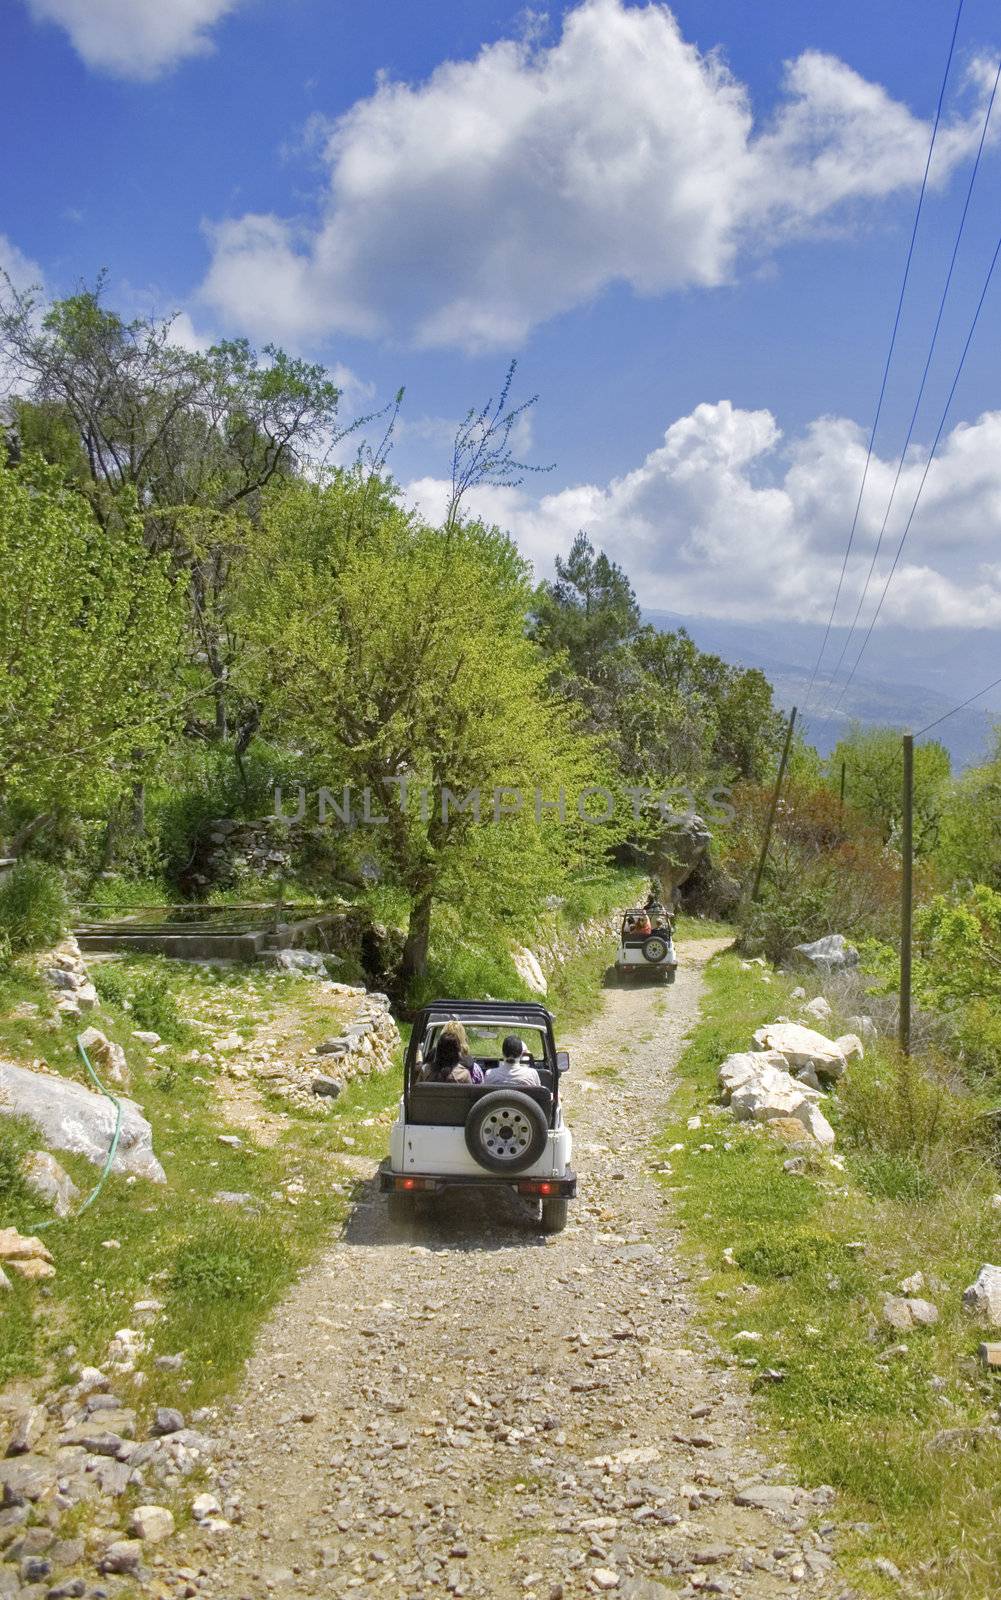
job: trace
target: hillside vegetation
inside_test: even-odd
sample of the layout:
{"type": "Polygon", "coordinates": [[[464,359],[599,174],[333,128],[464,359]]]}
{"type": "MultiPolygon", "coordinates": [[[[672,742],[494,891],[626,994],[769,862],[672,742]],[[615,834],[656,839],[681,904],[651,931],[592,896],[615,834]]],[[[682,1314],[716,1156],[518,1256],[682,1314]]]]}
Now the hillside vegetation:
{"type": "Polygon", "coordinates": [[[497,401],[468,414],[454,440],[451,496],[436,525],[406,506],[386,467],[402,393],[387,414],[345,422],[337,389],[325,371],[270,347],[260,356],[239,340],[194,353],[175,343],[170,324],[124,319],[106,305],[102,286],[45,306],[9,287],[0,297],[0,352],[22,380],[0,474],[0,750],[0,833],[11,855],[52,864],[72,900],[112,908],[183,901],[364,901],[401,933],[386,947],[380,979],[411,1004],[440,982],[440,948],[525,933],[552,902],[572,896],[615,864],[640,865],[643,845],[663,831],[665,791],[680,791],[679,809],[711,807],[717,790],[768,776],[782,728],[765,678],[698,651],[686,636],[645,627],[627,577],[581,535],[541,586],[509,535],[466,514],[472,488],[516,482],[529,469],[513,457],[512,432],[526,408],[511,401],[512,368],[497,401]],[[222,861],[214,824],[270,820],[265,845],[222,861]],[[359,442],[354,466],[325,468],[332,441],[354,432],[359,442]]]}
{"type": "MultiPolygon", "coordinates": [[[[408,507],[387,466],[402,393],[388,413],[346,424],[331,376],[280,351],[230,341],[196,354],[174,342],[170,324],[120,318],[95,289],[43,306],[8,289],[0,297],[0,356],[21,377],[0,473],[0,1058],[79,1078],[73,1035],[38,976],[39,960],[79,918],[153,906],[337,908],[349,933],[332,958],[338,978],[388,994],[401,1020],[432,994],[530,996],[517,946],[548,951],[549,1003],[564,1034],[599,1009],[613,915],[658,880],[692,928],[733,929],[741,952],[715,963],[705,1020],[685,1056],[670,1178],[690,1247],[709,1263],[704,1314],[722,1336],[761,1334],[762,1406],[802,1476],[838,1487],[861,1588],[891,1594],[884,1557],[939,1600],[988,1592],[999,1448],[984,1423],[998,1397],[959,1308],[959,1292],[998,1252],[1001,1127],[1001,741],[985,764],[957,775],[935,740],[917,748],[914,1055],[897,1053],[902,756],[898,730],[849,727],[828,761],[796,739],[759,896],[749,898],[785,731],[768,680],[644,623],[628,576],[581,532],[540,583],[510,534],[469,514],[470,490],[519,482],[511,369],[497,400],[468,413],[455,438],[449,499],[436,523],[408,507]],[[794,1001],[783,973],[800,943],[842,933],[861,961],[824,991],[841,1020],[868,1015],[875,1041],[841,1084],[833,1114],[844,1168],[785,1171],[778,1143],[740,1131],[725,1141],[688,1138],[688,1116],[705,1113],[721,1059],[794,1001]],[[901,1342],[880,1326],[880,1299],[920,1269],[937,1290],[941,1321],[901,1342]],[[947,1428],[978,1429],[975,1450],[935,1442],[947,1428]],[[347,433],[359,442],[353,465],[325,465],[347,433]]],[[[148,1402],[211,1403],[233,1383],[263,1317],[350,1208],[353,1156],[381,1153],[395,1085],[376,1072],[325,1107],[276,1103],[277,1091],[199,1062],[198,1027],[235,1029],[241,1049],[270,1051],[269,1027],[303,1060],[339,1016],[344,993],[255,967],[209,971],[135,959],[94,964],[101,1025],[127,1052],[158,1149],[170,1154],[168,1188],[154,1199],[112,1174],[98,1204],[61,1231],[59,1273],[41,1290],[16,1282],[0,1325],[0,1378],[58,1379],[98,1354],[146,1295],[161,1303],[158,1339],[188,1352],[184,1375],[149,1364],[148,1402]],[[235,1145],[246,1094],[269,1138],[235,1145]],[[160,1035],[145,1055],[135,1032],[160,1035]]],[[[27,1230],[51,1220],[23,1179],[30,1128],[0,1117],[2,1217],[27,1230]]],[[[66,1157],[81,1190],[94,1176],[82,1158],[66,1157]]]]}

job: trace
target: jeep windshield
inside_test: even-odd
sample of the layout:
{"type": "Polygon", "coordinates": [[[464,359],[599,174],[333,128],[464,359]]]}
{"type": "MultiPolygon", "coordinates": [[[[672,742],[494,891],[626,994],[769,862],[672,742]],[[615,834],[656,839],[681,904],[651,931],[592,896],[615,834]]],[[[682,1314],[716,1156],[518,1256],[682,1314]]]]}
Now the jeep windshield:
{"type": "MultiPolygon", "coordinates": [[[[546,1033],[542,1028],[528,1025],[513,1018],[509,1021],[491,1019],[489,1024],[468,1022],[464,1023],[470,1057],[482,1066],[491,1066],[503,1059],[503,1040],[513,1034],[521,1039],[527,1053],[536,1064],[547,1060],[546,1033]]],[[[426,1029],[421,1048],[422,1059],[427,1060],[433,1053],[437,1039],[447,1022],[437,1020],[426,1029]]]]}

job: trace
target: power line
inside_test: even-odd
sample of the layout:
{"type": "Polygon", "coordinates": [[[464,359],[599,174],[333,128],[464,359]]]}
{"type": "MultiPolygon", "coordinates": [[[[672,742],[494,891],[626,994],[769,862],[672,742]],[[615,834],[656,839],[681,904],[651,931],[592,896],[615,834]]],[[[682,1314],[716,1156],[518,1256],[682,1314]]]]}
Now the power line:
{"type": "Polygon", "coordinates": [[[935,436],[930,452],[878,603],[855,661],[833,708],[838,709],[861,661],[870,640],[893,578],[945,426],[949,410],[957,388],[981,313],[1001,252],[1001,235],[994,252],[935,436]]]}
{"type": "Polygon", "coordinates": [[[920,738],[959,711],[965,708],[991,690],[1001,685],[1001,676],[980,690],[930,723],[913,735],[914,738],[920,738]]]}
{"type": "Polygon", "coordinates": [[[828,688],[833,687],[855,633],[873,577],[919,412],[938,338],[985,144],[992,112],[1001,76],[1001,58],[987,106],[976,157],[973,167],[944,285],[916,398],[871,562],[851,626],[842,646],[840,656],[828,680],[828,688]]]}
{"type": "Polygon", "coordinates": [[[807,703],[816,681],[829,638],[841,593],[852,548],[886,390],[889,372],[901,318],[904,299],[914,252],[916,238],[926,192],[931,162],[936,141],[963,8],[964,0],[959,0],[951,36],[946,64],[938,99],[901,285],[874,418],[869,437],[865,462],[860,487],[835,596],[822,644],[811,677],[806,697],[807,703]]]}

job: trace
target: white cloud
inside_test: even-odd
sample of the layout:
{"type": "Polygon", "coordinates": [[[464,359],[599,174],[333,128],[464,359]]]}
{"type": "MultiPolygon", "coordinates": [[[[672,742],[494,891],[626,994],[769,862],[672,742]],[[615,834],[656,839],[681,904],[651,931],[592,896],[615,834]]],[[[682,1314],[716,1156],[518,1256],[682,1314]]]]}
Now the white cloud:
{"type": "MultiPolygon", "coordinates": [[[[863,430],[844,418],[818,418],[802,437],[785,442],[771,412],[741,410],[725,401],[701,405],[666,429],[663,442],[638,467],[605,485],[582,484],[534,499],[525,489],[490,489],[472,495],[468,509],[509,529],[542,575],[551,571],[554,555],[566,551],[579,528],[625,568],[645,607],[731,619],[827,622],[866,456],[863,430]]],[[[987,412],[974,423],[956,425],[937,455],[881,616],[918,628],[997,626],[1001,617],[1001,412],[987,412]]],[[[897,464],[874,457],[837,621],[850,622],[871,561],[897,464]]],[[[905,466],[863,617],[866,624],[877,601],[928,456],[925,450],[914,450],[905,466]]],[[[449,494],[446,482],[428,477],[408,485],[408,496],[428,518],[440,519],[449,494]]]]}
{"type": "MultiPolygon", "coordinates": [[[[44,290],[44,275],[40,266],[28,257],[5,235],[0,232],[0,301],[9,293],[4,277],[8,278],[15,291],[22,293],[34,289],[44,290]]],[[[13,365],[4,357],[0,355],[0,423],[5,415],[3,402],[24,391],[27,386],[13,365]]]]}
{"type": "MultiPolygon", "coordinates": [[[[719,58],[686,42],[666,5],[583,0],[565,15],[561,38],[545,47],[535,34],[486,46],[473,61],[445,62],[417,86],[383,80],[333,124],[324,144],[329,175],[314,222],[253,213],[210,228],[213,257],[203,292],[209,302],[254,333],[295,339],[334,332],[404,337],[424,346],[511,347],[537,323],[588,301],[616,281],[644,294],[723,283],[744,255],[760,253],[785,236],[818,230],[849,202],[877,200],[921,181],[930,126],[836,58],[809,51],[787,66],[783,98],[771,121],[756,129],[747,91],[719,58]]],[[[968,120],[946,121],[932,178],[941,183],[980,133],[976,109],[968,120]]],[[[986,93],[978,63],[968,76],[976,98],[986,93]]]]}
{"type": "Polygon", "coordinates": [[[187,57],[208,52],[212,47],[208,31],[238,4],[241,0],[27,0],[30,12],[37,21],[52,21],[66,29],[75,49],[89,67],[127,78],[146,80],[154,78],[187,57]]]}
{"type": "Polygon", "coordinates": [[[16,289],[23,291],[44,284],[44,277],[41,267],[27,256],[5,235],[0,232],[0,270],[7,275],[16,289]]]}
{"type": "Polygon", "coordinates": [[[182,310],[172,315],[170,322],[169,342],[193,354],[204,353],[214,342],[214,336],[196,325],[188,312],[182,310]]]}

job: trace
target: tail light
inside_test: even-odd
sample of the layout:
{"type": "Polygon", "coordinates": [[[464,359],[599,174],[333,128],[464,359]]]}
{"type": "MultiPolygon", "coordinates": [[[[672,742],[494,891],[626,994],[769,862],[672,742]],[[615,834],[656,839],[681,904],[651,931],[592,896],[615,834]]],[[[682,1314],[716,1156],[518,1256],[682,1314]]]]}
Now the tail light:
{"type": "Polygon", "coordinates": [[[545,1198],[550,1197],[572,1196],[576,1190],[573,1180],[550,1180],[528,1179],[519,1181],[517,1188],[519,1193],[545,1198]]]}

